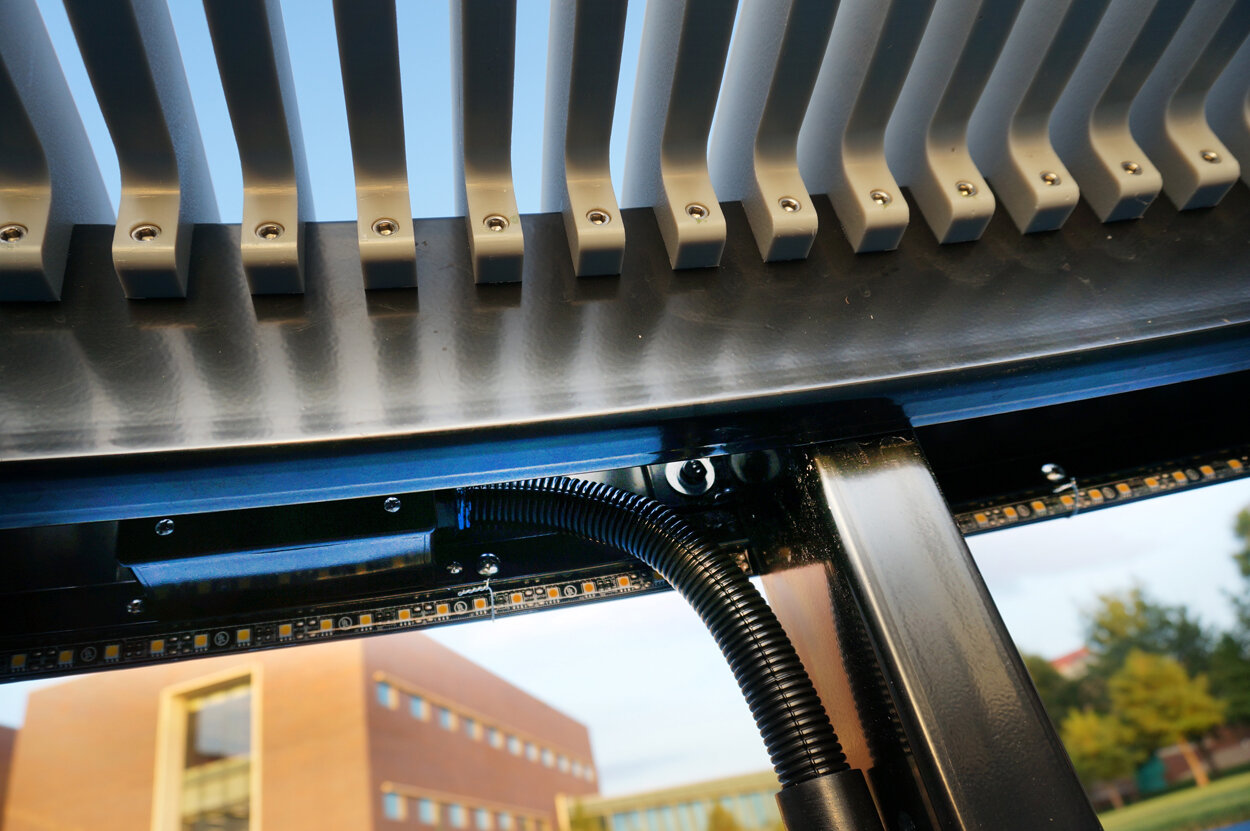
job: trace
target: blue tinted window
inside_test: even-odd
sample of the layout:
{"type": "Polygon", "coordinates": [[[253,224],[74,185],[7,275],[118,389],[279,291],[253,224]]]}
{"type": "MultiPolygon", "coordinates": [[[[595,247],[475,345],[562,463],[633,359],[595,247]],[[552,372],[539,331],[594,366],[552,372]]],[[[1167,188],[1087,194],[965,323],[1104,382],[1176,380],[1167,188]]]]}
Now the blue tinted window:
{"type": "Polygon", "coordinates": [[[455,722],[454,714],[448,709],[444,707],[438,707],[438,720],[441,727],[447,730],[454,730],[455,722]]]}
{"type": "Polygon", "coordinates": [[[392,688],[390,684],[385,682],[378,682],[376,685],[376,695],[378,703],[387,707],[391,707],[392,695],[392,688]]]}
{"type": "Polygon", "coordinates": [[[491,828],[490,814],[487,810],[478,808],[474,811],[475,826],[478,831],[487,831],[491,828]]]}
{"type": "Polygon", "coordinates": [[[768,810],[768,801],[765,794],[757,792],[749,795],[748,800],[752,810],[757,825],[764,827],[770,824],[770,820],[773,818],[768,810]]]}
{"type": "Polygon", "coordinates": [[[468,736],[475,739],[478,738],[478,725],[475,719],[469,718],[464,719],[465,732],[468,736]]]}
{"type": "Polygon", "coordinates": [[[450,824],[456,828],[465,828],[467,825],[467,812],[463,805],[452,804],[448,806],[448,813],[450,824]]]}
{"type": "Polygon", "coordinates": [[[391,792],[383,793],[383,800],[384,814],[387,819],[396,820],[404,819],[404,810],[403,797],[399,794],[391,792]]]}
{"type": "Polygon", "coordinates": [[[514,825],[512,815],[502,812],[498,813],[496,818],[498,827],[501,831],[513,831],[514,825]]]}
{"type": "Polygon", "coordinates": [[[422,823],[432,825],[437,822],[437,812],[435,804],[431,799],[419,799],[418,806],[418,818],[422,823]]]}
{"type": "Polygon", "coordinates": [[[410,714],[415,718],[425,720],[428,716],[428,711],[426,702],[420,696],[410,696],[409,703],[410,714]]]}

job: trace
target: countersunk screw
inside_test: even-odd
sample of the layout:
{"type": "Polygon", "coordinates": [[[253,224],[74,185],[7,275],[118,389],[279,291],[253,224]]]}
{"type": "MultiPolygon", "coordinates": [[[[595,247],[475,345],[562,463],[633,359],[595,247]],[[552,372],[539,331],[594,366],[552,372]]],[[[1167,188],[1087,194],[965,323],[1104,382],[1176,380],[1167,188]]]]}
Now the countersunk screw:
{"type": "Polygon", "coordinates": [[[284,232],[284,228],[281,224],[274,222],[264,222],[257,226],[255,233],[257,237],[266,240],[273,240],[281,237],[284,232]]]}
{"type": "Polygon", "coordinates": [[[684,208],[687,215],[697,220],[706,218],[710,213],[707,207],[699,203],[690,203],[684,208]]]}
{"type": "Polygon", "coordinates": [[[1056,173],[1047,171],[1042,173],[1040,177],[1045,184],[1049,186],[1055,186],[1059,184],[1061,180],[1059,176],[1056,173]]]}
{"type": "Polygon", "coordinates": [[[1049,482],[1056,483],[1067,481],[1069,477],[1063,467],[1057,464],[1051,463],[1042,464],[1041,471],[1049,482]]]}
{"type": "Polygon", "coordinates": [[[140,242],[150,242],[156,239],[161,233],[161,228],[153,224],[140,224],[131,229],[130,235],[133,240],[140,242]]]}
{"type": "Polygon", "coordinates": [[[144,608],[144,601],[138,597],[127,602],[126,607],[126,613],[133,615],[137,615],[142,613],[144,608]]]}
{"type": "Polygon", "coordinates": [[[592,224],[597,226],[606,225],[611,221],[611,217],[609,213],[600,209],[591,209],[586,215],[587,220],[592,224]]]}
{"type": "Polygon", "coordinates": [[[453,561],[446,566],[448,573],[455,575],[460,574],[463,570],[462,564],[453,561]]]}
{"type": "Polygon", "coordinates": [[[27,227],[14,223],[0,227],[0,242],[12,244],[19,242],[27,235],[27,227]]]}
{"type": "Polygon", "coordinates": [[[380,236],[388,236],[393,235],[399,231],[399,225],[395,220],[387,218],[382,218],[375,221],[372,226],[372,230],[380,236]]]}
{"type": "Polygon", "coordinates": [[[401,507],[401,501],[398,497],[390,496],[385,499],[383,505],[384,510],[389,513],[397,513],[401,507]]]}
{"type": "Polygon", "coordinates": [[[793,213],[799,211],[802,205],[794,198],[787,196],[779,199],[778,203],[782,210],[789,213],[793,213]]]}
{"type": "Polygon", "coordinates": [[[1124,161],[1121,166],[1123,170],[1134,175],[1142,175],[1142,169],[1140,165],[1131,161],[1124,161]]]}
{"type": "Polygon", "coordinates": [[[497,574],[500,569],[500,561],[498,557],[492,553],[482,553],[479,558],[477,571],[479,575],[486,577],[491,577],[497,574]]]}
{"type": "Polygon", "coordinates": [[[496,214],[485,216],[483,223],[487,229],[493,232],[504,232],[510,225],[510,221],[502,215],[496,214]]]}
{"type": "Polygon", "coordinates": [[[877,204],[884,207],[892,203],[892,197],[890,193],[886,191],[878,189],[870,191],[870,198],[877,204]]]}
{"type": "Polygon", "coordinates": [[[1201,158],[1208,163],[1219,163],[1221,160],[1220,154],[1215,151],[1211,150],[1203,150],[1201,153],[1201,158]]]}
{"type": "Polygon", "coordinates": [[[976,186],[971,182],[964,180],[956,181],[956,188],[960,195],[964,197],[971,197],[976,195],[978,191],[976,186]]]}
{"type": "Polygon", "coordinates": [[[155,531],[158,536],[167,536],[173,533],[175,525],[174,520],[170,518],[162,518],[155,525],[155,531]]]}

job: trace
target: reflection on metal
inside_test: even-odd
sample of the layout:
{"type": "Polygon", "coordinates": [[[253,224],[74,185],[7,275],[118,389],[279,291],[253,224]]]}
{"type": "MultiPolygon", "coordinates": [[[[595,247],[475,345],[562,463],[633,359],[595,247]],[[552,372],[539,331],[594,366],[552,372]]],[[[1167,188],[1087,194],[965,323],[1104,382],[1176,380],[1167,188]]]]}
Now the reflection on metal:
{"type": "Polygon", "coordinates": [[[817,514],[824,507],[834,569],[842,571],[863,614],[921,786],[938,827],[956,829],[1096,829],[1100,826],[962,538],[914,439],[892,437],[816,449],[810,458],[811,496],[817,514]]]}
{"type": "Polygon", "coordinates": [[[121,172],[121,196],[112,247],[112,262],[128,298],[165,298],[186,296],[193,223],[217,221],[217,208],[202,141],[168,7],[163,0],[66,0],[65,7],[117,154],[121,172]]]}
{"type": "Polygon", "coordinates": [[[95,159],[47,32],[33,0],[13,0],[4,5],[0,31],[0,112],[5,122],[0,129],[0,301],[54,301],[60,296],[71,233],[74,223],[112,223],[113,214],[95,159]]]}

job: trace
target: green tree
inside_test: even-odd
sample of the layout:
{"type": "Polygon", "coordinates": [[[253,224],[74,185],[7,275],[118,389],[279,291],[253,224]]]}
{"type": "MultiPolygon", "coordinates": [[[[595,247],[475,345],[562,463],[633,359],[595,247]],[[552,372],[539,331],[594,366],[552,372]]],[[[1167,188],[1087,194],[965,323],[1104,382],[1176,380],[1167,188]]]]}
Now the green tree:
{"type": "Polygon", "coordinates": [[[1232,599],[1236,609],[1240,628],[1234,635],[1240,640],[1243,650],[1250,650],[1250,506],[1240,511],[1234,521],[1234,532],[1242,544],[1241,549],[1233,555],[1243,580],[1243,587],[1239,596],[1234,595],[1232,599]]]}
{"type": "Polygon", "coordinates": [[[1087,643],[1096,660],[1090,674],[1107,678],[1119,670],[1132,650],[1173,657],[1192,675],[1209,670],[1213,636],[1182,606],[1170,606],[1160,603],[1137,587],[1126,592],[1099,595],[1097,607],[1086,616],[1087,643]]]}
{"type": "Polygon", "coordinates": [[[1133,650],[1128,654],[1122,667],[1107,682],[1113,711],[1135,734],[1137,748],[1151,752],[1173,744],[1178,744],[1198,786],[1208,785],[1208,778],[1190,741],[1224,722],[1225,703],[1210,695],[1208,677],[1201,675],[1191,678],[1179,662],[1170,657],[1133,650]]]}
{"type": "Polygon", "coordinates": [[[729,811],[719,804],[714,804],[708,816],[707,825],[707,831],[741,831],[741,827],[736,819],[729,811]]]}
{"type": "MultiPolygon", "coordinates": [[[[1146,758],[1146,753],[1134,744],[1134,733],[1116,716],[1101,714],[1087,708],[1083,710],[1072,709],[1062,721],[1061,737],[1079,776],[1088,789],[1098,782],[1106,782],[1133,775],[1138,764],[1146,758]]],[[[1117,787],[1110,790],[1114,807],[1122,807],[1123,801],[1117,787]]]]}
{"type": "Polygon", "coordinates": [[[1230,633],[1226,633],[1221,636],[1212,653],[1210,676],[1212,693],[1227,702],[1226,719],[1229,724],[1250,724],[1250,649],[1243,640],[1230,633]]]}
{"type": "Polygon", "coordinates": [[[1080,709],[1083,701],[1078,683],[1062,676],[1046,659],[1036,655],[1026,654],[1022,657],[1045,708],[1055,726],[1062,724],[1069,710],[1080,709]]]}

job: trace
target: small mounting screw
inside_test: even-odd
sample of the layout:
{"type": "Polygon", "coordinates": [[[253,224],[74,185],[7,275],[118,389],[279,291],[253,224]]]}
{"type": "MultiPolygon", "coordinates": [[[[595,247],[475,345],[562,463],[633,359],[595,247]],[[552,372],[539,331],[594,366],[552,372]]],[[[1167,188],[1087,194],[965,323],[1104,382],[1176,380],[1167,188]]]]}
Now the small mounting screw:
{"type": "Polygon", "coordinates": [[[133,240],[140,242],[150,242],[154,240],[161,234],[161,230],[159,226],[152,224],[140,224],[131,229],[130,235],[133,240]]]}
{"type": "Polygon", "coordinates": [[[506,217],[497,214],[493,214],[485,217],[483,221],[484,226],[489,230],[493,232],[503,232],[510,226],[510,222],[506,217]]]}
{"type": "Polygon", "coordinates": [[[877,204],[884,207],[892,203],[892,197],[890,193],[886,191],[878,189],[870,191],[870,198],[877,204]]]}
{"type": "Polygon", "coordinates": [[[27,227],[14,223],[0,227],[0,242],[12,244],[19,242],[27,235],[27,227]]]}
{"type": "Polygon", "coordinates": [[[138,597],[127,602],[126,607],[126,613],[133,615],[137,615],[142,613],[144,608],[144,601],[138,597]]]}
{"type": "Polygon", "coordinates": [[[710,213],[707,207],[699,203],[690,203],[684,208],[687,215],[697,220],[706,218],[710,213]]]}
{"type": "Polygon", "coordinates": [[[256,237],[266,240],[273,240],[281,237],[284,232],[284,228],[281,224],[274,222],[264,222],[256,227],[255,231],[256,237]]]}
{"type": "Polygon", "coordinates": [[[448,573],[455,575],[460,574],[463,570],[463,566],[458,562],[453,561],[446,566],[448,573]]]}
{"type": "Polygon", "coordinates": [[[1063,467],[1057,464],[1051,463],[1042,464],[1041,471],[1048,481],[1055,483],[1066,481],[1069,477],[1063,467]]]}
{"type": "Polygon", "coordinates": [[[384,510],[389,513],[397,513],[401,507],[401,501],[398,497],[390,496],[385,499],[383,505],[384,510]]]}
{"type": "Polygon", "coordinates": [[[589,222],[594,225],[599,226],[608,224],[611,220],[611,215],[606,211],[599,209],[593,209],[587,212],[586,217],[589,222]]]}
{"type": "Polygon", "coordinates": [[[1121,165],[1122,169],[1131,174],[1136,175],[1142,175],[1142,169],[1140,165],[1131,161],[1124,161],[1121,165]]]}
{"type": "Polygon", "coordinates": [[[1220,154],[1215,151],[1211,150],[1203,150],[1201,153],[1201,158],[1208,163],[1219,163],[1221,160],[1220,154]]]}
{"type": "Polygon", "coordinates": [[[971,197],[976,195],[978,191],[976,186],[971,182],[964,180],[956,181],[956,188],[959,194],[964,197],[971,197]]]}
{"type": "Polygon", "coordinates": [[[155,533],[159,536],[167,536],[173,533],[175,525],[174,520],[170,518],[162,518],[155,525],[155,533]]]}
{"type": "Polygon", "coordinates": [[[492,553],[487,552],[480,555],[477,570],[478,574],[484,577],[491,577],[497,574],[500,569],[500,561],[498,557],[492,553]]]}
{"type": "Polygon", "coordinates": [[[382,218],[375,221],[372,226],[372,230],[377,234],[384,237],[393,235],[399,231],[399,225],[395,220],[387,218],[382,218]]]}
{"type": "Polygon", "coordinates": [[[779,199],[778,202],[780,208],[785,212],[792,213],[799,211],[802,205],[794,198],[786,196],[779,199]]]}
{"type": "Polygon", "coordinates": [[[1057,186],[1061,181],[1059,175],[1053,172],[1047,171],[1042,173],[1041,174],[1040,178],[1047,186],[1057,186]]]}

